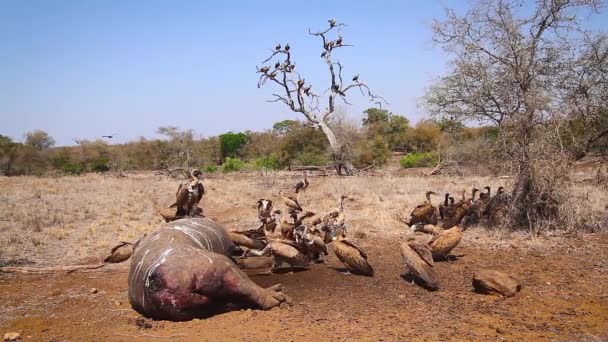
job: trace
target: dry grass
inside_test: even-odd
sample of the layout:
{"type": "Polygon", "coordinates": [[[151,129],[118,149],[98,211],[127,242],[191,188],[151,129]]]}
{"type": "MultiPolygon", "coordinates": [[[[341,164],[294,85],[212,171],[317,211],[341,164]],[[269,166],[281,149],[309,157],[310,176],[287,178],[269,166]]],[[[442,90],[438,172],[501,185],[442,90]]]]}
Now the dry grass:
{"type": "MultiPolygon", "coordinates": [[[[0,178],[0,264],[15,263],[33,263],[44,265],[99,261],[111,247],[121,241],[134,241],[157,228],[161,220],[155,209],[156,205],[169,205],[173,200],[179,181],[147,173],[121,178],[91,174],[79,177],[45,178],[24,177],[0,178]]],[[[395,219],[396,212],[408,212],[424,199],[425,190],[433,190],[438,193],[451,192],[458,198],[461,190],[490,185],[495,190],[499,185],[508,186],[505,180],[487,177],[426,177],[389,175],[384,177],[373,176],[344,178],[332,177],[311,177],[311,187],[301,196],[301,203],[308,209],[318,213],[324,213],[337,205],[337,198],[341,193],[351,197],[345,204],[350,234],[365,233],[368,237],[381,236],[398,238],[404,234],[404,225],[395,219]]],[[[261,197],[275,200],[275,206],[283,207],[277,195],[278,191],[290,192],[299,176],[292,173],[281,172],[265,176],[253,173],[215,176],[203,181],[208,193],[201,202],[207,216],[223,224],[229,229],[249,229],[256,226],[255,202],[261,197]]],[[[487,232],[480,229],[471,229],[464,242],[495,248],[508,247],[514,245],[537,247],[548,244],[545,239],[501,231],[487,232]]],[[[597,212],[605,211],[606,198],[603,189],[590,185],[581,184],[573,195],[587,199],[579,205],[597,212]]],[[[441,199],[435,197],[435,204],[441,199]]]]}

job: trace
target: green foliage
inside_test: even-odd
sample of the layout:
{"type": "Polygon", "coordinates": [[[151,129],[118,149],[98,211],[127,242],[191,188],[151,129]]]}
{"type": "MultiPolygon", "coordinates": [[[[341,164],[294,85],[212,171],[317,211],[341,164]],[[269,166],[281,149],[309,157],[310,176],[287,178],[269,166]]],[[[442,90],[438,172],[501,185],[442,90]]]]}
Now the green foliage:
{"type": "Polygon", "coordinates": [[[102,172],[100,173],[106,172],[110,170],[110,161],[108,157],[103,155],[101,156],[100,156],[89,164],[91,171],[96,172],[102,172]]]}
{"type": "Polygon", "coordinates": [[[298,164],[303,165],[319,166],[326,165],[329,161],[325,152],[325,151],[319,149],[313,146],[306,148],[302,151],[297,154],[294,161],[298,164]]]}
{"type": "Polygon", "coordinates": [[[228,157],[233,158],[237,157],[242,147],[247,144],[248,138],[246,134],[242,133],[237,133],[229,132],[219,136],[221,154],[223,159],[228,157]]]}
{"type": "Polygon", "coordinates": [[[279,169],[280,165],[279,160],[276,154],[273,154],[269,156],[260,157],[254,160],[253,163],[255,169],[260,170],[275,170],[279,169]]]}
{"type": "Polygon", "coordinates": [[[239,171],[245,168],[246,164],[241,159],[237,158],[232,158],[228,157],[224,163],[222,167],[222,172],[226,173],[239,171]]]}
{"type": "Polygon", "coordinates": [[[62,166],[62,171],[67,174],[75,175],[79,175],[83,173],[85,168],[84,167],[81,163],[75,162],[68,162],[62,166]]]}
{"type": "Polygon", "coordinates": [[[71,162],[71,158],[70,154],[68,150],[64,148],[62,148],[50,158],[51,160],[51,165],[56,169],[60,170],[64,167],[63,166],[71,162]]]}
{"type": "Polygon", "coordinates": [[[379,137],[383,139],[388,149],[403,146],[407,144],[407,135],[410,130],[409,124],[409,120],[403,116],[391,113],[389,111],[375,108],[370,108],[364,111],[365,116],[363,120],[363,125],[366,130],[368,140],[374,141],[378,144],[377,140],[379,137]]]}
{"type": "Polygon", "coordinates": [[[390,114],[387,110],[376,108],[369,108],[364,111],[365,116],[362,121],[363,126],[370,126],[379,123],[384,123],[388,122],[390,114]]]}
{"type": "Polygon", "coordinates": [[[202,169],[203,172],[208,173],[214,173],[218,171],[218,166],[214,164],[210,164],[206,166],[202,169]]]}
{"type": "Polygon", "coordinates": [[[49,148],[55,145],[55,141],[49,134],[44,131],[40,130],[34,130],[36,131],[29,132],[25,134],[26,141],[25,144],[29,146],[38,151],[44,150],[49,148]]]}
{"type": "Polygon", "coordinates": [[[290,164],[295,163],[302,165],[324,165],[328,159],[327,154],[328,144],[326,136],[320,130],[308,127],[301,126],[291,131],[281,139],[281,143],[277,145],[280,158],[280,165],[284,167],[290,164]],[[308,164],[309,161],[315,164],[308,164]]]}
{"type": "Polygon", "coordinates": [[[300,126],[300,122],[293,120],[286,120],[275,123],[273,126],[273,132],[276,134],[281,135],[285,135],[296,129],[300,126]]]}
{"type": "Polygon", "coordinates": [[[379,166],[385,164],[390,154],[390,152],[386,144],[380,135],[371,140],[364,140],[360,142],[356,147],[356,157],[354,161],[355,165],[360,168],[368,166],[373,164],[379,166]]]}
{"type": "Polygon", "coordinates": [[[420,167],[429,167],[437,165],[438,161],[438,157],[436,153],[432,152],[418,152],[414,153],[410,153],[405,156],[401,158],[400,162],[401,166],[405,168],[420,167]]]}

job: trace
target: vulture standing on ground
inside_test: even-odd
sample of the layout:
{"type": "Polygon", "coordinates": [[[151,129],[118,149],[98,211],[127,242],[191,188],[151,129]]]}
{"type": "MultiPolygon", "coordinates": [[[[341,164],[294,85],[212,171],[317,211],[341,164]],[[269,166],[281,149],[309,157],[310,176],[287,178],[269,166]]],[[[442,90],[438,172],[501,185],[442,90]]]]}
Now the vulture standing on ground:
{"type": "Polygon", "coordinates": [[[504,187],[500,186],[497,190],[497,193],[489,200],[487,205],[482,215],[493,225],[499,225],[504,224],[508,215],[508,206],[511,201],[511,196],[504,192],[504,187]]]}
{"type": "Polygon", "coordinates": [[[176,216],[196,216],[199,212],[198,204],[204,195],[205,191],[200,179],[202,175],[201,170],[193,169],[190,175],[192,180],[188,183],[182,184],[181,183],[176,194],[176,202],[169,207],[177,207],[176,216]]]}
{"type": "Polygon", "coordinates": [[[258,216],[259,218],[266,217],[270,217],[272,212],[273,204],[272,200],[263,199],[259,199],[257,202],[258,216]]]}
{"type": "Polygon", "coordinates": [[[346,227],[342,227],[334,230],[333,243],[333,250],[337,257],[344,265],[348,273],[372,277],[374,275],[374,271],[367,259],[367,255],[363,249],[355,242],[346,238],[346,227]]]}
{"type": "Polygon", "coordinates": [[[281,196],[284,201],[284,204],[288,207],[290,211],[299,212],[304,211],[299,203],[297,198],[289,196],[284,196],[282,192],[279,192],[279,196],[281,196]]]}
{"type": "Polygon", "coordinates": [[[441,205],[440,204],[438,208],[441,220],[442,219],[446,218],[445,217],[444,213],[446,208],[448,208],[448,201],[450,194],[446,192],[444,201],[441,205]]]}
{"type": "Polygon", "coordinates": [[[307,178],[306,171],[304,171],[304,176],[302,180],[298,182],[295,186],[295,193],[299,193],[298,194],[302,191],[306,190],[309,185],[309,182],[307,178]]]}
{"type": "Polygon", "coordinates": [[[437,215],[437,209],[432,205],[430,197],[432,195],[436,195],[436,193],[432,191],[426,191],[426,200],[423,204],[419,205],[411,212],[410,217],[408,224],[410,226],[421,223],[424,224],[431,224],[436,225],[438,220],[437,215]]]}
{"type": "Polygon", "coordinates": [[[480,193],[479,196],[479,200],[489,199],[488,198],[490,197],[491,189],[489,186],[485,186],[484,189],[487,191],[484,193],[480,193]]]}
{"type": "Polygon", "coordinates": [[[432,255],[435,260],[446,259],[451,251],[458,245],[462,237],[462,230],[459,226],[455,226],[455,227],[445,230],[432,238],[428,243],[432,251],[432,255]]]}
{"type": "Polygon", "coordinates": [[[415,237],[409,237],[406,242],[401,244],[401,255],[409,273],[416,279],[422,282],[423,286],[431,290],[435,290],[439,289],[439,283],[438,278],[434,269],[434,263],[432,253],[428,245],[422,242],[416,241],[415,237]]]}
{"type": "Polygon", "coordinates": [[[251,250],[247,252],[247,255],[260,256],[272,256],[273,260],[273,268],[281,267],[281,263],[285,263],[292,267],[308,267],[309,261],[307,255],[300,250],[301,246],[290,240],[280,239],[273,239],[261,250],[251,250]]]}

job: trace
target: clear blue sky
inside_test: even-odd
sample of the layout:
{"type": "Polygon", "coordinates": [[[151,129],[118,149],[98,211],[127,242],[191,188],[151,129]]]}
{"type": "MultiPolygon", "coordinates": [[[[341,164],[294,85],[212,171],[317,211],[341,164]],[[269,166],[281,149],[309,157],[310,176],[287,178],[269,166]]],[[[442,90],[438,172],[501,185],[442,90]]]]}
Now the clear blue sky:
{"type": "MultiPolygon", "coordinates": [[[[24,132],[42,128],[54,137],[59,145],[73,144],[72,138],[95,139],[105,134],[119,133],[116,142],[132,140],[140,136],[154,138],[157,127],[164,125],[192,128],[205,137],[229,131],[263,130],[280,120],[301,118],[278,103],[267,103],[273,88],[257,88],[256,67],[276,43],[290,43],[298,69],[316,89],[324,88],[327,82],[325,65],[320,57],[320,43],[306,30],[325,27],[328,18],[333,17],[350,25],[343,30],[344,42],[355,44],[353,48],[342,49],[338,55],[345,66],[345,75],[360,74],[360,78],[390,102],[388,109],[416,121],[425,114],[417,107],[418,100],[431,79],[445,69],[444,55],[431,42],[430,22],[444,13],[438,1],[116,1],[63,0],[45,1],[0,0],[0,133],[22,142],[24,132]]],[[[352,118],[360,119],[368,101],[354,94],[348,98],[355,104],[345,109],[352,118]]],[[[450,6],[461,6],[459,2],[447,1],[450,6]]]]}

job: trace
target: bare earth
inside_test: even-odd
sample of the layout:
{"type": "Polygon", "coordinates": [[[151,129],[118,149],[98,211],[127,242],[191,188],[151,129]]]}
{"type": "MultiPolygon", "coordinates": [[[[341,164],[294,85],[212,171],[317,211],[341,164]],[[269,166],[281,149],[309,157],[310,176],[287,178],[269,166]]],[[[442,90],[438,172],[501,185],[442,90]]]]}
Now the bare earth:
{"type": "MultiPolygon", "coordinates": [[[[286,293],[293,298],[293,305],[268,311],[245,310],[218,315],[207,319],[180,323],[145,320],[151,327],[141,328],[141,316],[131,309],[127,299],[128,262],[87,273],[35,276],[0,274],[0,333],[19,332],[25,341],[106,341],[157,340],[195,341],[308,340],[509,340],[606,341],[608,335],[608,233],[537,237],[527,234],[489,233],[480,229],[466,230],[464,240],[453,252],[458,260],[436,263],[441,283],[440,292],[429,292],[401,278],[404,268],[397,248],[405,236],[404,227],[393,219],[395,210],[408,210],[419,201],[423,190],[429,188],[457,192],[453,181],[475,184],[495,181],[488,179],[434,179],[369,177],[345,180],[317,178],[303,200],[320,213],[335,206],[334,193],[346,193],[355,198],[346,205],[351,232],[366,233],[359,241],[368,254],[377,274],[372,279],[339,273],[341,265],[332,253],[327,265],[315,265],[311,270],[288,274],[257,275],[251,270],[250,277],[263,287],[282,282],[286,293]],[[524,288],[513,298],[506,299],[475,294],[471,289],[472,274],[481,267],[501,270],[521,280],[524,288]]],[[[96,176],[63,180],[43,180],[20,178],[16,182],[0,179],[1,196],[17,196],[22,203],[41,200],[44,204],[40,210],[57,215],[58,224],[47,222],[31,230],[26,217],[14,213],[0,221],[0,242],[4,243],[0,257],[3,264],[60,265],[99,261],[110,246],[119,240],[130,240],[154,229],[159,223],[149,203],[135,201],[143,195],[135,189],[146,188],[144,196],[163,203],[169,202],[178,182],[158,179],[112,179],[96,176]],[[95,194],[103,206],[96,206],[87,199],[74,203],[78,191],[67,186],[67,182],[76,182],[95,194]],[[79,206],[89,214],[74,211],[77,221],[70,218],[70,208],[79,206]],[[110,198],[102,190],[110,186],[113,192],[110,198]]],[[[255,222],[254,200],[289,188],[294,179],[248,181],[237,177],[205,180],[210,195],[203,203],[208,215],[231,229],[250,228],[255,222]]],[[[591,204],[602,210],[606,202],[593,196],[591,204]]],[[[15,204],[1,201],[0,212],[8,208],[19,209],[15,204]]]]}

